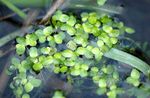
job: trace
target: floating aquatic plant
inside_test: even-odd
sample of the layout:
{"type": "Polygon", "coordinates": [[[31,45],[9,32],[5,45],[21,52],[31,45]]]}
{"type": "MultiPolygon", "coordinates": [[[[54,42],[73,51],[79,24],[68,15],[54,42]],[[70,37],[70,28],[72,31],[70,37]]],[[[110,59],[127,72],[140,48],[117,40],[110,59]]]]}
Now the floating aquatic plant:
{"type": "MultiPolygon", "coordinates": [[[[125,33],[133,33],[134,31],[132,28],[124,26],[123,22],[119,22],[107,14],[99,15],[95,12],[89,12],[91,13],[84,12],[79,15],[81,16],[75,16],[72,14],[66,14],[59,10],[54,13],[51,19],[51,24],[42,28],[43,29],[39,28],[33,32],[27,34],[23,37],[17,37],[16,40],[17,44],[16,45],[16,53],[21,57],[12,59],[12,65],[9,69],[11,72],[16,71],[17,73],[12,82],[10,86],[14,91],[14,93],[18,98],[22,97],[23,98],[30,98],[30,93],[35,87],[39,87],[42,82],[41,80],[33,76],[29,76],[29,74],[34,73],[39,73],[45,68],[50,68],[50,70],[56,74],[65,74],[72,77],[88,77],[92,78],[93,82],[98,86],[97,94],[102,94],[106,93],[109,98],[116,98],[117,94],[120,94],[124,92],[121,88],[117,86],[119,79],[119,74],[113,66],[116,65],[99,65],[99,62],[101,62],[104,56],[116,60],[129,64],[139,70],[133,69],[131,73],[131,76],[126,79],[127,83],[131,84],[135,86],[139,86],[140,82],[139,83],[140,74],[138,70],[142,71],[144,74],[149,75],[150,67],[144,62],[135,57],[132,56],[113,48],[119,41],[119,37],[125,33]],[[131,57],[129,61],[123,61],[122,57],[122,54],[127,54],[125,55],[131,57]]],[[[53,98],[65,98],[61,91],[56,91],[53,98]]],[[[98,0],[98,5],[103,5],[106,0],[98,0]]]]}

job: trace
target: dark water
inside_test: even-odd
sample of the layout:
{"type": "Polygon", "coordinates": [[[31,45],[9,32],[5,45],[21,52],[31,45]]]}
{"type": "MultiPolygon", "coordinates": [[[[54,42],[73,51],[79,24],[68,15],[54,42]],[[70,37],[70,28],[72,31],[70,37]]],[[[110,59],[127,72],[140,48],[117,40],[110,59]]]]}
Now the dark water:
{"type": "MultiPolygon", "coordinates": [[[[136,31],[136,33],[132,35],[127,35],[131,38],[138,42],[142,42],[140,43],[146,42],[150,43],[150,7],[150,0],[108,0],[110,4],[111,3],[112,3],[118,6],[122,6],[124,8],[122,13],[120,15],[116,15],[121,18],[120,19],[124,21],[127,26],[133,27],[136,31]]],[[[4,21],[0,21],[0,37],[2,37],[20,28],[20,24],[16,23],[21,21],[19,20],[14,20],[17,18],[13,17],[12,19],[8,19],[4,21]]],[[[78,92],[73,92],[66,98],[107,98],[104,96],[97,96],[97,95],[93,93],[91,95],[92,90],[86,90],[82,88],[79,89],[82,90],[82,93],[78,92]]],[[[8,54],[5,56],[0,58],[0,74],[1,74],[5,65],[8,64],[9,60],[9,54],[8,54]]],[[[2,97],[0,98],[14,98],[16,97],[12,96],[12,93],[8,86],[8,84],[4,92],[2,97]]],[[[15,41],[11,41],[3,47],[0,47],[1,50],[6,51],[7,51],[14,42],[15,41]]],[[[38,95],[42,94],[41,91],[44,92],[46,92],[43,96],[50,96],[52,95],[47,95],[47,93],[48,92],[43,89],[37,92],[41,93],[36,95],[35,94],[35,98],[48,98],[46,97],[41,97],[38,95]]],[[[90,84],[86,83],[85,86],[90,85],[90,84]]],[[[0,6],[1,8],[1,4],[0,6]]],[[[121,96],[120,98],[122,98],[121,96]]],[[[125,98],[127,98],[126,96],[125,98]]],[[[150,48],[149,49],[150,51],[150,48]]]]}

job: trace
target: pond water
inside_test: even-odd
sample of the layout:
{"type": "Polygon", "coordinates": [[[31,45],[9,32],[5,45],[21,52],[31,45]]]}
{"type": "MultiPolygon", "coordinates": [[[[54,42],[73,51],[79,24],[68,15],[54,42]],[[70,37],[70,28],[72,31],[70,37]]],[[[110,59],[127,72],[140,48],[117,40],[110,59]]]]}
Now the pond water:
{"type": "MultiPolygon", "coordinates": [[[[120,19],[120,20],[125,22],[126,25],[131,27],[135,29],[136,33],[127,36],[132,39],[136,42],[143,43],[145,42],[150,43],[149,32],[150,34],[150,0],[108,0],[108,3],[116,6],[120,6],[123,8],[121,13],[116,15],[114,15],[120,19]]],[[[55,75],[51,72],[48,70],[43,70],[41,74],[38,76],[43,79],[44,84],[39,88],[35,89],[32,93],[32,97],[30,98],[53,98],[51,97],[55,89],[62,89],[66,91],[68,93],[67,98],[108,98],[105,96],[99,96],[95,94],[94,90],[96,86],[92,84],[92,80],[87,78],[82,81],[82,78],[75,78],[75,81],[79,82],[74,85],[68,85],[65,81],[64,83],[65,77],[59,75],[55,75]],[[79,85],[83,82],[85,82],[81,85],[79,85]],[[72,90],[71,92],[69,91],[72,90]]],[[[22,21],[16,16],[13,16],[13,18],[10,18],[3,21],[0,21],[0,37],[2,37],[22,27],[20,25],[22,21]]],[[[0,90],[0,92],[4,92],[0,95],[1,98],[15,98],[12,91],[9,87],[9,83],[12,79],[12,77],[7,77],[8,83],[6,84],[1,79],[0,82],[2,81],[2,83],[0,83],[0,88],[2,84],[6,85],[5,88],[4,90],[0,90]]],[[[0,58],[0,76],[2,76],[3,70],[4,68],[10,64],[10,60],[13,55],[14,55],[14,51],[11,51],[4,56],[0,58]]],[[[109,61],[118,65],[118,70],[122,73],[122,77],[125,77],[128,72],[130,71],[130,67],[128,68],[119,65],[119,64],[113,61],[109,61]]],[[[0,54],[7,52],[15,42],[13,41],[12,41],[2,47],[0,47],[0,54]]],[[[38,8],[39,9],[41,16],[45,14],[47,7],[47,3],[46,6],[38,8]]],[[[12,11],[10,11],[6,8],[0,4],[0,15],[6,14],[1,12],[3,8],[7,10],[5,11],[9,13],[12,11]]],[[[143,56],[143,54],[147,56],[145,60],[149,63],[150,61],[149,56],[145,50],[142,54],[143,56]]],[[[73,0],[69,2],[79,3],[80,2],[84,4],[84,0],[73,0]]],[[[125,94],[123,95],[117,97],[119,98],[135,98],[133,97],[129,97],[125,94]]],[[[91,4],[93,0],[85,0],[85,2],[87,1],[91,2],[86,4],[87,5],[91,4]]],[[[123,86],[127,86],[126,84],[122,84],[120,80],[120,86],[125,87],[123,86]]],[[[150,50],[149,44],[147,50],[150,50]]],[[[32,8],[37,9],[36,6],[32,8]]],[[[1,78],[4,79],[6,78],[1,78]]]]}

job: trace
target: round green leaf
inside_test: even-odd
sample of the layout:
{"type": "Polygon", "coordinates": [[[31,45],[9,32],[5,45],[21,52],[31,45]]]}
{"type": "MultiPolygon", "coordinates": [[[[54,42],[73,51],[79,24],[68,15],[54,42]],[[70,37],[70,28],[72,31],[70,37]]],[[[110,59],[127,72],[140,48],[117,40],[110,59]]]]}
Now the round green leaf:
{"type": "Polygon", "coordinates": [[[140,77],[140,72],[138,70],[134,69],[131,71],[131,77],[137,79],[141,78],[140,77]]]}
{"type": "Polygon", "coordinates": [[[16,47],[16,51],[18,55],[20,55],[24,54],[25,50],[25,45],[19,44],[17,44],[16,47]]]}
{"type": "Polygon", "coordinates": [[[22,98],[30,98],[30,95],[28,94],[23,94],[22,98]]]}
{"type": "Polygon", "coordinates": [[[26,41],[24,37],[17,37],[16,40],[18,44],[26,45],[26,41]]]}
{"type": "Polygon", "coordinates": [[[52,26],[47,26],[49,27],[44,28],[43,33],[46,37],[47,36],[53,33],[53,29],[52,26]]]}
{"type": "Polygon", "coordinates": [[[32,47],[29,49],[29,53],[30,57],[34,58],[38,56],[38,51],[36,47],[32,47]]]}
{"type": "Polygon", "coordinates": [[[99,87],[104,88],[107,86],[106,80],[104,79],[100,79],[99,82],[99,87]]]}
{"type": "Polygon", "coordinates": [[[29,82],[25,84],[24,87],[25,91],[27,92],[31,92],[33,89],[33,85],[29,82]]]}
{"type": "Polygon", "coordinates": [[[49,54],[49,53],[51,49],[50,47],[42,47],[41,49],[41,53],[44,54],[49,54]]]}
{"type": "Polygon", "coordinates": [[[30,78],[29,82],[31,83],[33,87],[39,87],[40,86],[42,81],[33,77],[34,78],[30,78]]]}
{"type": "Polygon", "coordinates": [[[76,43],[74,41],[70,40],[67,44],[67,48],[72,49],[70,50],[75,50],[77,47],[76,43]]]}
{"type": "Polygon", "coordinates": [[[43,67],[44,66],[40,63],[36,63],[33,65],[33,69],[36,71],[40,71],[43,67]]]}
{"type": "Polygon", "coordinates": [[[97,0],[97,4],[101,6],[105,4],[107,0],[97,0]]]}
{"type": "Polygon", "coordinates": [[[131,34],[135,32],[135,30],[129,27],[126,27],[125,30],[127,33],[131,34]]]}

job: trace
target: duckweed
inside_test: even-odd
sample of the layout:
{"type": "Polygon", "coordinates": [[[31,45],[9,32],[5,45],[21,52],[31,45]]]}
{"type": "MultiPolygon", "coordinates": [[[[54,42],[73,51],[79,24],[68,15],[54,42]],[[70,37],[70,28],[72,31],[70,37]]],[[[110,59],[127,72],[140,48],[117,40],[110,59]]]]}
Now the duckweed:
{"type": "Polygon", "coordinates": [[[23,94],[22,98],[30,98],[30,95],[28,94],[23,94]]]}
{"type": "MultiPolygon", "coordinates": [[[[40,28],[31,33],[29,33],[23,37],[17,37],[16,42],[17,40],[16,49],[16,53],[21,56],[25,54],[26,57],[22,59],[12,59],[12,69],[16,70],[20,73],[14,78],[19,78],[21,82],[21,87],[24,87],[24,91],[18,90],[12,85],[10,86],[19,93],[17,95],[23,98],[30,98],[29,92],[31,92],[35,87],[39,87],[42,81],[33,77],[28,78],[27,72],[32,73],[39,73],[45,68],[50,68],[50,70],[56,74],[63,74],[70,77],[88,77],[92,78],[93,82],[98,86],[97,93],[102,94],[107,93],[108,98],[115,98],[118,93],[117,91],[118,87],[116,86],[119,79],[119,74],[112,66],[114,65],[104,65],[103,67],[97,62],[100,62],[106,52],[110,50],[113,46],[117,44],[119,36],[125,32],[131,33],[133,30],[124,26],[122,23],[119,23],[113,19],[108,15],[99,15],[94,12],[86,13],[88,12],[83,12],[78,18],[72,14],[65,14],[60,11],[56,11],[54,15],[52,16],[51,21],[52,25],[45,26],[43,29],[40,28]],[[23,75],[25,77],[19,77],[23,75]],[[26,94],[21,94],[24,92],[26,94]]],[[[127,82],[134,85],[134,86],[138,86],[140,82],[139,83],[140,73],[136,70],[131,71],[131,77],[127,78],[127,82]]],[[[64,98],[62,91],[55,91],[53,98],[64,98]]],[[[98,5],[103,5],[107,0],[98,0],[98,5]]],[[[19,84],[19,80],[14,81],[16,82],[11,82],[17,84],[20,88],[19,84]]]]}
{"type": "Polygon", "coordinates": [[[33,85],[29,82],[25,84],[24,87],[25,91],[27,92],[31,92],[33,89],[33,85]]]}

